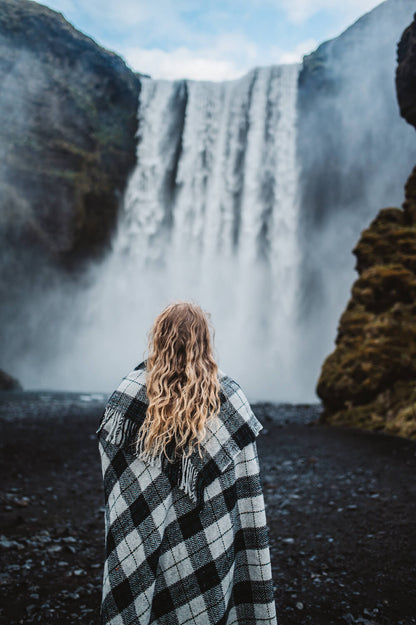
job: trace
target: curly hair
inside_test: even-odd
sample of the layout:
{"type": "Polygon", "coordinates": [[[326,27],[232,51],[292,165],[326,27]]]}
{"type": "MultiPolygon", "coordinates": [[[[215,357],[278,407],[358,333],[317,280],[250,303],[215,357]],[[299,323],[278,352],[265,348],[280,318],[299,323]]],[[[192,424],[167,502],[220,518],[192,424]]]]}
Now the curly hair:
{"type": "Polygon", "coordinates": [[[136,451],[143,460],[150,460],[164,454],[169,462],[173,462],[178,455],[189,457],[197,446],[201,457],[201,445],[206,435],[206,423],[209,418],[217,418],[220,408],[220,383],[218,377],[218,367],[213,357],[210,330],[210,316],[197,305],[189,302],[177,301],[166,307],[156,319],[149,334],[149,355],[146,366],[146,384],[149,403],[144,421],[136,441],[136,451]],[[174,457],[169,456],[173,448],[174,457]]]}

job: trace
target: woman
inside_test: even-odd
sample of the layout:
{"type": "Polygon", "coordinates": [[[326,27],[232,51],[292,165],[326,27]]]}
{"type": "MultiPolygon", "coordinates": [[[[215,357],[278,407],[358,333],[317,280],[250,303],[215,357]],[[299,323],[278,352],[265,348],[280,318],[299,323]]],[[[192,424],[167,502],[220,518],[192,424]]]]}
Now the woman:
{"type": "Polygon", "coordinates": [[[199,306],[185,302],[176,302],[167,307],[156,319],[149,337],[149,357],[124,379],[108,401],[98,432],[105,496],[106,554],[101,612],[102,623],[108,625],[158,624],[163,625],[221,625],[244,624],[277,625],[266,520],[255,439],[262,427],[238,384],[219,370],[213,358],[208,318],[199,306]]]}

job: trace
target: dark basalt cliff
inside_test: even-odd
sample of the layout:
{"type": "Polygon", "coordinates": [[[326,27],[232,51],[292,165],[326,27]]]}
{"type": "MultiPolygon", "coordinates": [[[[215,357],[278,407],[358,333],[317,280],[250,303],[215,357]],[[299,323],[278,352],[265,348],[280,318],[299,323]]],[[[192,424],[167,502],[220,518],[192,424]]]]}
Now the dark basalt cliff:
{"type": "Polygon", "coordinates": [[[0,119],[0,197],[1,245],[8,254],[8,272],[12,266],[19,272],[27,249],[56,263],[74,267],[82,259],[99,255],[105,247],[114,227],[119,198],[125,186],[127,177],[135,162],[135,135],[137,128],[137,104],[140,85],[139,79],[118,56],[101,48],[91,39],[77,31],[58,13],[29,0],[2,0],[0,7],[0,76],[1,86],[0,119]]]}
{"type": "Polygon", "coordinates": [[[412,125],[416,128],[416,30],[414,22],[405,30],[399,43],[397,55],[398,65],[396,72],[396,83],[397,95],[401,113],[408,123],[412,125]]]}
{"type": "MultiPolygon", "coordinates": [[[[324,403],[323,423],[355,426],[373,430],[379,430],[416,439],[416,166],[406,184],[403,208],[384,208],[364,232],[353,251],[357,259],[358,280],[354,283],[348,305],[340,320],[335,350],[324,362],[316,391],[324,403]]],[[[396,73],[397,96],[402,116],[416,127],[416,13],[415,20],[405,31],[398,46],[398,65],[396,73]]]]}

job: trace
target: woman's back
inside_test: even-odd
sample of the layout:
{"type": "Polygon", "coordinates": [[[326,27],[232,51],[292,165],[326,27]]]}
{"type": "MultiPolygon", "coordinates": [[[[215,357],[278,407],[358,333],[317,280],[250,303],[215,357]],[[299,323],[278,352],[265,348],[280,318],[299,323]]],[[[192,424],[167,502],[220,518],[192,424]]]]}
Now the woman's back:
{"type": "MultiPolygon", "coordinates": [[[[262,623],[276,625],[268,535],[255,438],[262,428],[237,382],[217,370],[219,410],[212,418],[206,418],[203,426],[204,436],[194,448],[186,444],[181,450],[169,443],[163,453],[142,457],[145,426],[149,432],[148,362],[144,361],[125,378],[110,398],[98,432],[105,491],[106,557],[103,581],[102,622],[108,624],[175,624],[221,625],[262,623]]],[[[192,438],[187,432],[187,443],[192,438]]]]}

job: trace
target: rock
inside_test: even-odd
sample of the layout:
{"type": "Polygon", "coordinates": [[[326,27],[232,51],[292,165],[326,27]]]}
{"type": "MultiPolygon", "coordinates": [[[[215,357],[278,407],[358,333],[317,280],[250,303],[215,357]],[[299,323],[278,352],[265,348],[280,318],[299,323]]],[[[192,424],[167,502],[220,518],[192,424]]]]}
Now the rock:
{"type": "Polygon", "coordinates": [[[30,505],[30,498],[25,496],[25,497],[18,498],[14,498],[13,501],[14,504],[19,507],[26,507],[30,505]]]}
{"type": "Polygon", "coordinates": [[[34,611],[37,607],[35,604],[31,604],[31,605],[26,606],[26,612],[29,614],[34,611]]]}
{"type": "Polygon", "coordinates": [[[35,541],[41,544],[47,544],[51,542],[51,538],[50,534],[48,530],[41,530],[37,535],[33,537],[35,541]]]}
{"type": "Polygon", "coordinates": [[[22,390],[22,388],[18,380],[14,378],[8,374],[4,371],[0,369],[0,390],[22,390]]]}
{"type": "MultiPolygon", "coordinates": [[[[399,43],[397,53],[398,65],[396,73],[396,83],[397,95],[400,108],[401,114],[410,124],[416,127],[416,100],[415,96],[416,90],[416,29],[414,23],[405,30],[399,43]]],[[[416,12],[414,18],[416,22],[416,12]]]]}
{"type": "Polygon", "coordinates": [[[58,13],[42,5],[26,0],[3,0],[0,7],[0,78],[2,86],[2,99],[0,109],[0,154],[2,165],[0,172],[0,214],[2,226],[2,247],[7,246],[9,273],[11,263],[20,266],[20,257],[27,247],[64,264],[75,264],[83,258],[100,254],[108,242],[115,223],[119,198],[135,160],[135,135],[137,128],[137,103],[140,86],[139,79],[116,54],[103,49],[91,39],[76,30],[58,13]]]}
{"type": "Polygon", "coordinates": [[[15,549],[22,550],[24,546],[16,541],[7,539],[7,537],[3,535],[1,536],[0,537],[0,548],[3,549],[15,549]]]}
{"type": "MultiPolygon", "coordinates": [[[[350,425],[371,430],[380,430],[393,434],[416,439],[416,166],[405,185],[405,200],[402,208],[388,208],[381,210],[362,235],[353,252],[358,260],[356,266],[359,276],[352,288],[351,298],[339,322],[335,351],[329,355],[323,364],[316,391],[325,404],[320,422],[342,425],[350,425]]],[[[416,90],[415,65],[416,15],[415,20],[404,32],[398,47],[398,61],[396,83],[402,115],[410,122],[416,124],[416,90]]]]}

